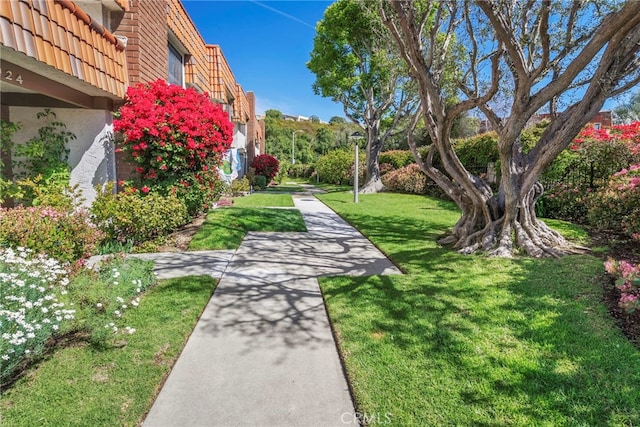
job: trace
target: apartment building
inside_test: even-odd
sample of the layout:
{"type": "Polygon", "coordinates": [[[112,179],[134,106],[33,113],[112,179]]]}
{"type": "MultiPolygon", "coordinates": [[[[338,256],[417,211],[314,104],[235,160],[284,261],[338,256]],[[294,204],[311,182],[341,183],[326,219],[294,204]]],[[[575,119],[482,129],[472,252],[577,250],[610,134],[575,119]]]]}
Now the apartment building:
{"type": "Polygon", "coordinates": [[[245,91],[237,82],[219,46],[206,44],[180,1],[176,0],[12,0],[0,2],[0,119],[21,123],[21,128],[13,139],[18,143],[33,137],[42,123],[37,122],[36,113],[50,108],[77,138],[70,143],[71,184],[78,184],[89,204],[95,196],[94,186],[112,180],[130,178],[133,167],[114,153],[112,115],[123,102],[127,86],[137,83],[164,79],[171,83],[209,93],[214,101],[222,104],[234,123],[234,143],[230,155],[240,160],[236,169],[242,172],[253,156],[264,152],[264,124],[260,125],[255,116],[255,94],[245,91]]]}

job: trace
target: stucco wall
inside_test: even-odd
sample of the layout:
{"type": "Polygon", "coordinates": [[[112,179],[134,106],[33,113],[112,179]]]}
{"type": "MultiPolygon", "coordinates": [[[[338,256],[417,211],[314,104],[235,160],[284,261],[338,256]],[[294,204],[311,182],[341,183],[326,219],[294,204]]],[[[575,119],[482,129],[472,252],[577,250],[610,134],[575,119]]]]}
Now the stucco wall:
{"type": "MultiPolygon", "coordinates": [[[[114,151],[112,139],[112,113],[108,111],[79,109],[51,109],[56,115],[56,120],[66,124],[67,130],[77,137],[66,146],[70,149],[69,158],[69,164],[72,168],[70,181],[71,185],[78,185],[84,199],[84,205],[88,206],[95,200],[96,194],[94,186],[115,180],[115,170],[114,151]]],[[[36,114],[43,109],[23,107],[10,107],[10,121],[21,123],[21,129],[14,135],[14,143],[24,142],[37,135],[38,129],[46,124],[43,119],[38,120],[36,114]]]]}

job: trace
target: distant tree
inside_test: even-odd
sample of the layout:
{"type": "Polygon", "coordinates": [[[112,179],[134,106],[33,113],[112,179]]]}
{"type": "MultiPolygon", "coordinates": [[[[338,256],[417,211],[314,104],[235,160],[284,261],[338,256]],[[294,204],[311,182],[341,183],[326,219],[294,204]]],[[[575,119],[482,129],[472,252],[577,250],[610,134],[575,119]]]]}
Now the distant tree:
{"type": "Polygon", "coordinates": [[[309,120],[311,121],[309,122],[316,123],[320,123],[320,118],[318,116],[314,115],[313,115],[311,116],[310,116],[309,120]]]}
{"type": "Polygon", "coordinates": [[[631,98],[627,103],[620,105],[613,110],[616,123],[619,124],[628,124],[636,121],[640,121],[640,91],[638,91],[631,98]]]}
{"type": "Polygon", "coordinates": [[[362,192],[376,192],[382,189],[378,159],[385,142],[392,134],[401,130],[400,125],[408,112],[415,111],[417,94],[409,89],[411,81],[399,56],[391,49],[393,44],[377,13],[358,0],[339,0],[327,8],[322,19],[317,26],[311,58],[306,66],[317,76],[312,88],[316,93],[342,103],[346,117],[363,127],[366,143],[366,176],[362,192]],[[392,119],[383,124],[385,118],[392,119]]]}
{"type": "Polygon", "coordinates": [[[283,114],[281,111],[274,109],[267,109],[265,113],[266,118],[274,119],[279,120],[283,120],[283,114]]]}
{"type": "Polygon", "coordinates": [[[342,117],[336,116],[330,117],[329,124],[333,125],[340,124],[344,124],[346,123],[346,119],[342,117]]]}
{"type": "Polygon", "coordinates": [[[321,155],[325,154],[334,147],[335,141],[333,133],[326,127],[322,127],[317,130],[315,135],[316,147],[316,152],[321,155]]]}

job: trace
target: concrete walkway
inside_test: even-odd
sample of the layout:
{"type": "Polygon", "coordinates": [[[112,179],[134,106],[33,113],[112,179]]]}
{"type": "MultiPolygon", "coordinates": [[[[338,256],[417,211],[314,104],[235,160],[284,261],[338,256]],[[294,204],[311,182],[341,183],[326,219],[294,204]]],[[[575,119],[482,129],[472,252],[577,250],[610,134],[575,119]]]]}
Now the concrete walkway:
{"type": "Polygon", "coordinates": [[[356,424],[353,405],[333,337],[317,280],[318,276],[400,274],[399,270],[366,239],[331,210],[311,195],[294,196],[295,206],[300,209],[308,229],[308,233],[249,233],[233,256],[228,253],[154,254],[159,277],[175,277],[184,262],[184,274],[209,274],[215,277],[226,262],[226,268],[212,297],[144,422],[146,427],[167,426],[343,426],[356,424]],[[197,265],[189,265],[189,256],[199,261],[197,265]]]}

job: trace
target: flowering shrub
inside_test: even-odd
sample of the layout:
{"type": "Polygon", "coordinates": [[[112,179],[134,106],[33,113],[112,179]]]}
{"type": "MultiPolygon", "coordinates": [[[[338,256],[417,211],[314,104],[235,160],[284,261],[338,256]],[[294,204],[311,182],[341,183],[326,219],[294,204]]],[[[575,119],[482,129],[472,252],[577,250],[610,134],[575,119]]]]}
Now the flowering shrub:
{"type": "Polygon", "coordinates": [[[2,290],[0,302],[0,382],[4,383],[26,362],[41,355],[45,349],[46,342],[54,335],[60,332],[64,326],[74,319],[75,310],[65,309],[65,304],[57,299],[65,293],[68,282],[67,272],[58,261],[43,255],[35,255],[33,251],[19,246],[16,251],[10,248],[0,250],[0,286],[2,290]]]}
{"type": "Polygon", "coordinates": [[[631,313],[640,308],[640,265],[633,265],[625,261],[616,261],[610,258],[605,263],[605,268],[607,272],[616,278],[615,285],[620,291],[619,306],[629,313],[631,313]]]}
{"type": "Polygon", "coordinates": [[[382,176],[395,170],[397,169],[391,164],[389,163],[380,163],[379,165],[380,175],[382,176]]]}
{"type": "Polygon", "coordinates": [[[416,163],[410,165],[387,174],[383,178],[383,183],[390,191],[408,193],[424,194],[427,180],[427,177],[416,163]]]}
{"type": "Polygon", "coordinates": [[[554,218],[579,223],[586,223],[587,211],[586,201],[592,190],[587,186],[573,185],[560,182],[556,183],[548,184],[542,196],[538,201],[536,205],[536,211],[537,215],[548,218],[554,218]]]}
{"type": "Polygon", "coordinates": [[[599,189],[587,199],[588,217],[589,223],[598,229],[620,232],[632,237],[640,233],[640,163],[615,173],[606,186],[599,189]]]}
{"type": "Polygon", "coordinates": [[[266,154],[262,154],[255,157],[252,162],[251,167],[255,169],[255,174],[259,176],[264,176],[268,182],[276,176],[278,172],[279,168],[279,164],[278,160],[274,157],[270,155],[266,154]]]}
{"type": "Polygon", "coordinates": [[[95,227],[89,219],[88,212],[81,210],[71,213],[67,211],[45,206],[27,207],[19,206],[15,208],[5,209],[0,208],[0,246],[15,247],[19,246],[28,248],[37,253],[45,253],[49,256],[63,262],[73,262],[84,259],[94,253],[97,244],[103,236],[102,232],[95,227]]]}
{"type": "Polygon", "coordinates": [[[228,114],[218,105],[210,101],[208,97],[191,88],[185,89],[176,85],[170,85],[160,79],[154,82],[132,86],[127,89],[126,102],[117,113],[114,122],[114,131],[123,133],[124,139],[118,143],[118,150],[126,152],[138,166],[137,171],[143,179],[157,180],[161,181],[186,171],[195,172],[206,171],[218,165],[222,155],[230,146],[232,142],[233,124],[229,121],[228,114]]]}
{"type": "Polygon", "coordinates": [[[145,195],[145,187],[139,190],[132,187],[125,187],[124,191],[116,194],[112,193],[113,183],[106,186],[105,190],[99,193],[91,208],[92,219],[105,234],[105,240],[122,242],[139,243],[157,236],[170,233],[188,222],[187,207],[174,195],[163,196],[147,189],[145,195]]]}

